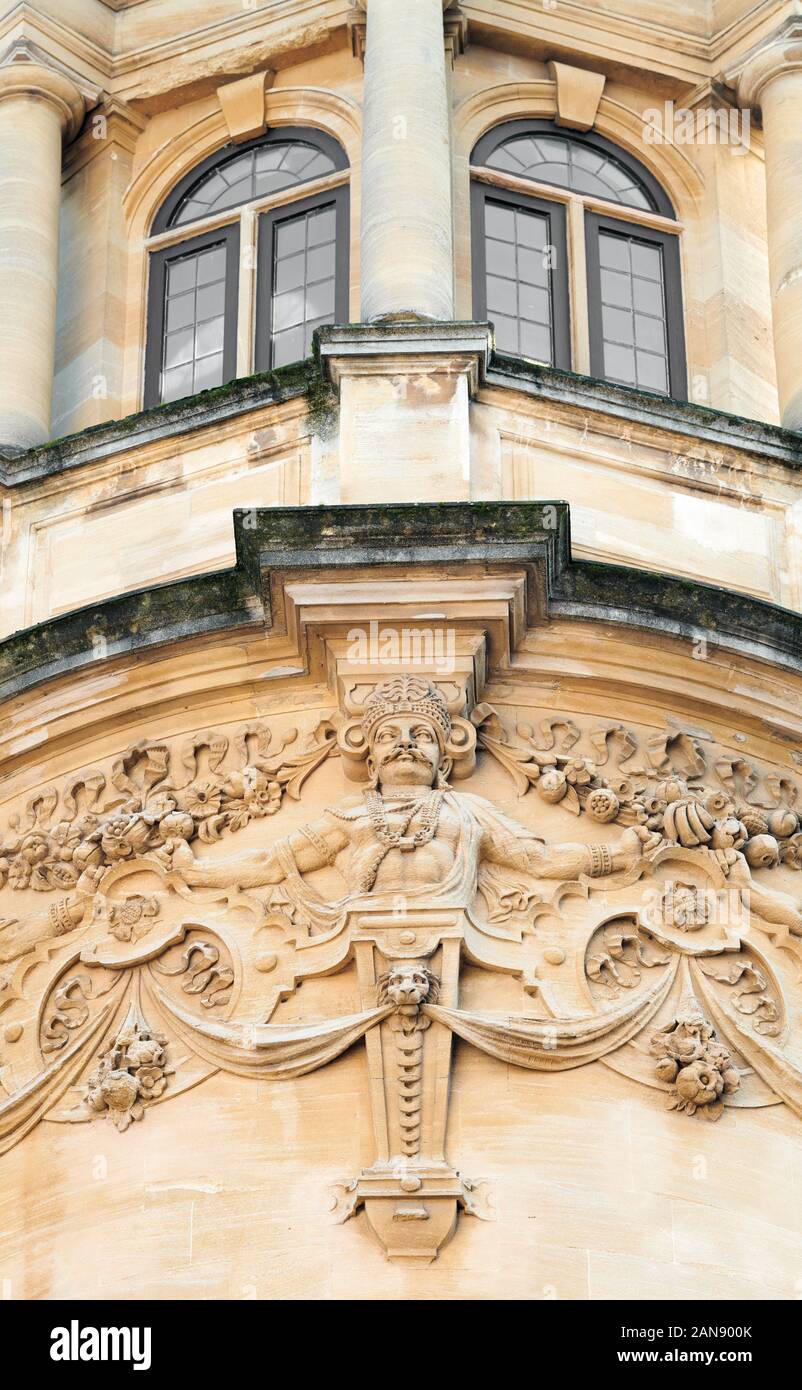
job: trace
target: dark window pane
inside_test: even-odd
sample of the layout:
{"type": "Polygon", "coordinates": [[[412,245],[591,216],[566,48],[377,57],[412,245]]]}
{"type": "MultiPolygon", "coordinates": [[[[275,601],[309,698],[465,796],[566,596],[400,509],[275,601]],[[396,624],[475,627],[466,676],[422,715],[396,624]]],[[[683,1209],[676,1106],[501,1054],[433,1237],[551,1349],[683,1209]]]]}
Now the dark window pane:
{"type": "Polygon", "coordinates": [[[629,241],[625,238],[604,233],[600,237],[600,262],[602,266],[617,270],[630,271],[629,241]]]}
{"type": "Polygon", "coordinates": [[[647,389],[653,389],[664,393],[668,391],[667,363],[664,357],[638,351],[636,355],[638,385],[647,389]]]}
{"type": "Polygon", "coordinates": [[[507,242],[488,237],[485,241],[485,296],[488,318],[494,323],[496,344],[500,351],[516,355],[521,354],[547,362],[553,362],[551,287],[551,273],[545,248],[549,245],[550,220],[547,215],[524,208],[498,204],[487,198],[485,202],[485,226],[503,227],[512,238],[507,242]],[[503,216],[503,223],[496,216],[497,212],[503,216]]]}
{"type": "Polygon", "coordinates": [[[627,237],[599,230],[599,249],[601,298],[601,322],[605,375],[611,379],[665,393],[669,391],[669,381],[666,316],[664,297],[662,247],[639,236],[627,237]]]}
{"type": "Polygon", "coordinates": [[[516,219],[517,240],[520,246],[531,247],[537,250],[542,250],[548,243],[549,228],[548,219],[544,216],[518,211],[516,219]]]}
{"type": "Polygon", "coordinates": [[[601,286],[602,302],[606,304],[629,307],[632,301],[632,289],[630,276],[622,273],[612,271],[602,268],[601,273],[601,286]]]}
{"type": "Polygon", "coordinates": [[[200,217],[236,207],[268,193],[297,186],[336,171],[332,157],[305,141],[288,141],[260,149],[240,152],[231,156],[201,177],[184,196],[170,219],[170,226],[183,225],[200,217]]]}
{"type": "Polygon", "coordinates": [[[162,402],[169,402],[191,394],[193,390],[193,370],[192,363],[163,372],[162,402]]]}
{"type": "Polygon", "coordinates": [[[199,286],[197,292],[197,308],[196,317],[199,321],[204,319],[211,318],[223,313],[225,305],[225,285],[223,280],[211,285],[199,286]]]}
{"type": "Polygon", "coordinates": [[[520,326],[520,354],[545,363],[551,363],[552,355],[551,335],[548,327],[523,321],[520,326]]]}
{"type": "Polygon", "coordinates": [[[309,287],[307,293],[305,316],[307,320],[321,321],[329,321],[333,319],[335,303],[335,289],[333,280],[319,282],[309,287]]]}
{"type": "Polygon", "coordinates": [[[197,278],[198,284],[205,284],[224,279],[226,268],[226,254],[225,247],[219,246],[200,253],[197,257],[197,278]]]}
{"type": "Polygon", "coordinates": [[[554,135],[513,135],[500,145],[485,161],[488,167],[618,203],[644,209],[656,210],[655,200],[633,171],[622,161],[604,151],[582,144],[581,139],[554,135]]]}
{"type": "Polygon", "coordinates": [[[193,290],[192,292],[168,299],[166,325],[168,332],[183,327],[194,322],[195,314],[195,295],[193,290]]]}
{"type": "Polygon", "coordinates": [[[605,340],[629,345],[633,344],[634,338],[632,314],[627,310],[603,306],[602,313],[602,319],[603,331],[605,340]]]}
{"type": "Polygon", "coordinates": [[[648,246],[633,241],[631,249],[632,267],[633,274],[658,281],[662,281],[662,260],[660,248],[656,246],[648,246]]]}
{"type": "Polygon", "coordinates": [[[190,328],[173,333],[167,333],[165,340],[165,348],[164,363],[166,369],[191,361],[194,349],[194,330],[190,328]]]}
{"type": "Polygon", "coordinates": [[[635,342],[638,347],[663,354],[665,348],[665,336],[663,320],[656,318],[635,314],[635,342]]]}
{"type": "Polygon", "coordinates": [[[636,277],[633,282],[634,305],[637,310],[656,315],[663,315],[664,309],[662,283],[641,279],[636,277]]]}
{"type": "Polygon", "coordinates": [[[515,315],[517,311],[517,288],[514,281],[491,276],[487,276],[487,302],[488,312],[495,310],[503,314],[515,315]]]}
{"type": "Polygon", "coordinates": [[[485,231],[487,236],[507,241],[513,241],[515,237],[515,215],[513,209],[489,202],[485,202],[485,231]]]}
{"type": "Polygon", "coordinates": [[[199,359],[196,363],[195,371],[194,390],[199,391],[212,388],[221,384],[223,379],[223,356],[221,351],[219,354],[199,359]]]}
{"type": "Polygon", "coordinates": [[[170,401],[222,382],[225,323],[226,246],[221,244],[167,261],[165,280],[165,328],[161,351],[161,401],[170,401]]]}
{"type": "Polygon", "coordinates": [[[271,364],[277,366],[300,360],[310,352],[313,332],[320,325],[334,322],[336,303],[336,206],[328,205],[276,221],[273,233],[272,295],[270,316],[271,364]]]}
{"type": "Polygon", "coordinates": [[[629,384],[636,385],[635,368],[635,355],[632,349],[608,343],[605,343],[604,350],[605,374],[609,378],[629,384]]]}
{"type": "Polygon", "coordinates": [[[194,288],[196,281],[197,257],[191,256],[170,262],[168,266],[168,288],[170,296],[176,296],[194,288]]]}
{"type": "Polygon", "coordinates": [[[288,331],[276,333],[273,338],[273,365],[277,367],[301,360],[305,355],[305,338],[303,326],[288,331]]]}
{"type": "Polygon", "coordinates": [[[331,277],[335,271],[335,245],[332,241],[326,245],[314,247],[309,250],[307,257],[307,280],[311,282],[331,277]]]}
{"type": "Polygon", "coordinates": [[[304,253],[301,252],[295,255],[286,257],[277,261],[275,271],[275,283],[274,287],[277,293],[296,288],[303,285],[306,271],[306,261],[304,253]]]}
{"type": "Polygon", "coordinates": [[[519,314],[523,318],[546,324],[550,323],[550,296],[547,290],[523,284],[519,289],[519,314]]]}
{"type": "Polygon", "coordinates": [[[274,296],[273,303],[273,327],[275,332],[282,331],[288,327],[303,322],[305,315],[305,296],[304,287],[274,296]]]}
{"type": "Polygon", "coordinates": [[[520,279],[530,284],[536,284],[544,287],[548,285],[549,275],[549,265],[547,255],[542,251],[529,250],[524,248],[519,248],[518,255],[518,267],[520,279]]]}
{"type": "Polygon", "coordinates": [[[222,316],[199,324],[196,331],[196,341],[195,356],[199,358],[213,353],[222,352],[224,337],[224,320],[222,316]]]}
{"type": "Polygon", "coordinates": [[[519,350],[518,343],[518,322],[515,318],[487,312],[494,325],[496,346],[499,351],[513,355],[518,355],[519,350]]]}
{"type": "Polygon", "coordinates": [[[516,248],[514,243],[509,243],[488,239],[486,243],[486,267],[489,274],[501,275],[510,278],[514,278],[516,273],[516,248]]]}
{"type": "Polygon", "coordinates": [[[336,215],[334,207],[308,214],[308,246],[316,246],[326,242],[330,242],[334,240],[336,233],[336,215]]]}

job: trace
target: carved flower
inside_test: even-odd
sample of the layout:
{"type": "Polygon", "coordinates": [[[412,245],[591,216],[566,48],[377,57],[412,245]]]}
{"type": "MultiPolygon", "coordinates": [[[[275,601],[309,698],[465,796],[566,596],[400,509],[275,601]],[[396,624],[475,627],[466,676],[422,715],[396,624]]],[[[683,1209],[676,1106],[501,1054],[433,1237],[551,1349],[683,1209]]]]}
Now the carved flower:
{"type": "Polygon", "coordinates": [[[187,812],[174,809],[163,817],[159,823],[159,830],[166,839],[178,838],[184,840],[191,839],[195,829],[193,817],[187,812]]]}
{"type": "Polygon", "coordinates": [[[565,763],[563,770],[567,781],[574,786],[587,786],[594,774],[594,766],[585,759],[574,759],[565,763]]]}
{"type": "Polygon", "coordinates": [[[221,791],[218,785],[208,781],[186,789],[181,797],[181,807],[196,820],[203,820],[218,813],[221,806],[221,791]]]}
{"type": "Polygon", "coordinates": [[[605,787],[592,789],[588,794],[585,805],[586,812],[597,822],[604,823],[614,820],[619,811],[620,805],[618,796],[612,789],[605,787]]]}
{"type": "Polygon", "coordinates": [[[273,814],[280,808],[282,792],[280,783],[274,780],[268,780],[266,776],[262,774],[259,781],[246,790],[245,803],[249,811],[255,816],[273,814]]]}
{"type": "Polygon", "coordinates": [[[667,1083],[673,1083],[676,1079],[679,1069],[677,1061],[669,1056],[663,1056],[658,1062],[655,1069],[658,1079],[667,1083]]]}
{"type": "Polygon", "coordinates": [[[10,860],[6,856],[0,857],[0,888],[5,885],[8,875],[10,867],[10,860]]]}
{"type": "Polygon", "coordinates": [[[134,1067],[150,1066],[154,1064],[160,1064],[163,1059],[163,1048],[155,1038],[145,1039],[139,1038],[128,1044],[126,1051],[126,1059],[129,1066],[134,1067]]]}
{"type": "Polygon", "coordinates": [[[30,882],[32,871],[32,866],[29,862],[22,858],[16,858],[10,865],[8,873],[8,880],[10,885],[13,889],[20,890],[27,888],[30,882]]]}
{"type": "Polygon", "coordinates": [[[788,840],[781,846],[780,853],[781,862],[785,864],[790,868],[798,870],[802,868],[802,833],[797,833],[788,840]]]}
{"type": "Polygon", "coordinates": [[[136,1070],[135,1077],[139,1085],[143,1100],[152,1100],[161,1095],[167,1086],[167,1081],[161,1066],[141,1066],[136,1070]]]}
{"type": "Polygon", "coordinates": [[[40,863],[47,859],[51,852],[50,840],[39,832],[33,832],[24,837],[19,850],[20,855],[32,866],[40,863]]]}
{"type": "Polygon", "coordinates": [[[681,1069],[676,1079],[677,1105],[688,1113],[693,1114],[697,1108],[712,1105],[717,1102],[724,1089],[724,1082],[720,1071],[703,1060],[698,1060],[681,1069]]]}

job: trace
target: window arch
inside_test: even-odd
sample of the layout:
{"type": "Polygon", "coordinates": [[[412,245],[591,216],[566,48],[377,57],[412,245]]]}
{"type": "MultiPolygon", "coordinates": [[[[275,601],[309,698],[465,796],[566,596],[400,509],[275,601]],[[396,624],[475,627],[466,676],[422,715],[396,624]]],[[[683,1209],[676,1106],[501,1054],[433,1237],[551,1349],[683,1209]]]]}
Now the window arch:
{"type": "Polygon", "coordinates": [[[494,322],[498,350],[678,398],[686,398],[686,378],[678,237],[673,206],[664,189],[641,162],[594,132],[570,132],[545,120],[506,122],[483,135],[472,152],[472,221],[475,317],[488,317],[494,322]],[[587,336],[574,324],[573,349],[570,320],[587,302],[587,336]]]}
{"type": "Polygon", "coordinates": [[[246,144],[222,149],[187,174],[165,199],[154,220],[149,246],[148,334],[145,367],[145,406],[163,403],[219,385],[238,376],[287,364],[309,355],[313,332],[320,325],[348,319],[348,159],[337,141],[320,131],[285,126],[246,144]],[[245,333],[238,322],[243,313],[250,318],[245,333]]]}

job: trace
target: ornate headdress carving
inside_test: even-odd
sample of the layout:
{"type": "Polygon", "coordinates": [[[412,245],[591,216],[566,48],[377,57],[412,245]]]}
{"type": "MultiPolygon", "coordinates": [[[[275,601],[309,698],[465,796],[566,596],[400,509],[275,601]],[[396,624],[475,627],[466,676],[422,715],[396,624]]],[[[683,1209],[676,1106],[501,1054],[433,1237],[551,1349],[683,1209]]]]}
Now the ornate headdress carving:
{"type": "Polygon", "coordinates": [[[399,675],[378,685],[363,706],[362,728],[367,739],[379,721],[388,716],[413,713],[431,720],[440,730],[444,744],[450,739],[452,728],[451,718],[445,698],[436,686],[424,678],[407,675],[399,675]]]}
{"type": "MultiPolygon", "coordinates": [[[[338,744],[346,774],[351,780],[366,782],[370,776],[367,765],[370,738],[377,726],[384,718],[413,713],[431,722],[439,734],[442,752],[440,778],[469,776],[475,764],[476,730],[470,721],[450,710],[448,697],[437,685],[425,676],[398,674],[378,683],[359,707],[354,700],[351,704],[352,717],[341,720],[338,729],[338,744]]],[[[451,701],[452,710],[457,701],[451,701]]]]}

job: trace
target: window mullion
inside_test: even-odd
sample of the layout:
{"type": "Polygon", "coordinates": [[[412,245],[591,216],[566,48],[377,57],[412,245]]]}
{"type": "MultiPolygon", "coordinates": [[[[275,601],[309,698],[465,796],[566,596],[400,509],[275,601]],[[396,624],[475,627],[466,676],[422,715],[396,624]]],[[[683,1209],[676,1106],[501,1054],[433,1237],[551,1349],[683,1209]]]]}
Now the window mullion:
{"type": "Polygon", "coordinates": [[[591,375],[590,355],[587,277],[585,235],[585,211],[582,200],[578,197],[571,197],[567,209],[567,239],[572,361],[572,370],[583,375],[591,375]]]}
{"type": "Polygon", "coordinates": [[[241,212],[241,226],[239,268],[236,368],[236,377],[246,377],[254,371],[254,348],[257,248],[257,215],[253,209],[247,208],[241,212]]]}

